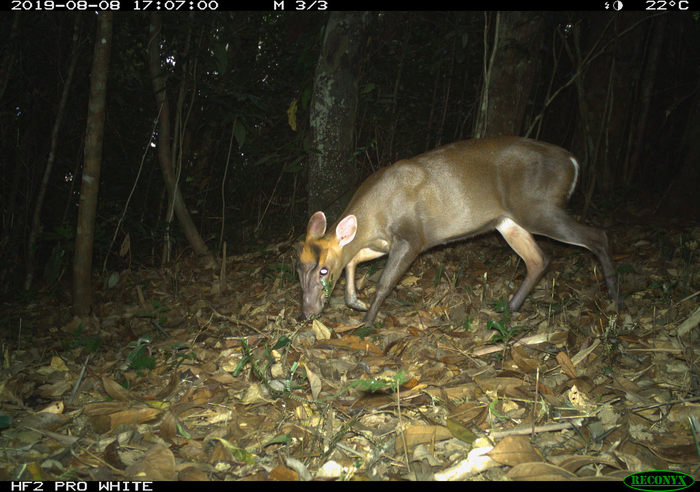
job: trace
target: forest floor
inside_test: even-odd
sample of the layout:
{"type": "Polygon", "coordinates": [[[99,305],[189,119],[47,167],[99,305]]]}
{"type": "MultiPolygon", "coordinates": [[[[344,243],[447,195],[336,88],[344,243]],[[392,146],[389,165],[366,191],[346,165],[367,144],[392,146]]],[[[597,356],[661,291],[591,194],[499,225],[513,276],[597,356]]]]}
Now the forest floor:
{"type": "MultiPolygon", "coordinates": [[[[167,268],[119,272],[99,281],[93,316],[77,319],[61,293],[1,304],[3,364],[0,374],[0,480],[383,480],[620,479],[642,470],[674,470],[700,478],[698,442],[690,430],[700,428],[699,300],[700,280],[700,228],[666,221],[657,225],[614,225],[608,228],[625,306],[617,310],[607,295],[597,261],[589,251],[543,239],[538,242],[552,260],[551,268],[517,314],[498,309],[524,279],[525,267],[497,233],[423,253],[381,307],[378,330],[360,330],[362,314],[343,306],[342,279],[323,313],[314,321],[299,322],[300,289],[294,268],[294,250],[229,258],[224,290],[217,271],[201,269],[188,257],[167,268]]],[[[371,297],[383,264],[381,258],[358,268],[362,298],[371,297]]]]}

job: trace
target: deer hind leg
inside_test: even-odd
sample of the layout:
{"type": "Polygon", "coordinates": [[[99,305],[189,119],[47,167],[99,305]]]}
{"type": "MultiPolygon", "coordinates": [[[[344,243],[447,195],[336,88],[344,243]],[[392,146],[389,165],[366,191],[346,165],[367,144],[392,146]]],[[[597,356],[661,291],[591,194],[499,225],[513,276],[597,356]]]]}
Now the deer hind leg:
{"type": "Polygon", "coordinates": [[[516,311],[520,308],[527,296],[544,274],[548,266],[550,261],[543,253],[536,243],[530,232],[509,218],[505,218],[495,227],[503,236],[514,251],[522,258],[526,265],[527,269],[527,275],[521,286],[508,304],[509,309],[516,311]]]}
{"type": "Polygon", "coordinates": [[[561,209],[546,212],[543,216],[550,217],[545,223],[528,229],[536,234],[541,234],[562,242],[587,248],[596,255],[602,266],[606,284],[610,296],[620,307],[622,303],[618,290],[616,273],[610,256],[607,235],[602,229],[582,224],[574,219],[561,209]]]}

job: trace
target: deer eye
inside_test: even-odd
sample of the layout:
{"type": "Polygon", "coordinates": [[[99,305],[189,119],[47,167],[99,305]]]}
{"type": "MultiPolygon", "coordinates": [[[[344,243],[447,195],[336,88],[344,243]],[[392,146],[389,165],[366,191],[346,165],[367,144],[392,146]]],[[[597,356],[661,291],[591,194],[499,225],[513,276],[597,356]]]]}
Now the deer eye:
{"type": "Polygon", "coordinates": [[[325,277],[328,273],[328,269],[324,267],[322,267],[319,272],[322,277],[325,277]]]}

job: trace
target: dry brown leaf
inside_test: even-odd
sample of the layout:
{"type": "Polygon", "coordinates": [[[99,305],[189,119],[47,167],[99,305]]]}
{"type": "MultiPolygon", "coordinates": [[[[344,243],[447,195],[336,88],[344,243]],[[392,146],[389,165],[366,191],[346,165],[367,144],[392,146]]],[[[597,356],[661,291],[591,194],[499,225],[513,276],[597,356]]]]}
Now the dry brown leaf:
{"type": "Polygon", "coordinates": [[[168,443],[172,444],[176,443],[178,437],[177,424],[178,423],[176,417],[171,413],[173,412],[168,411],[165,417],[162,421],[160,425],[160,437],[168,443]]]}
{"type": "Polygon", "coordinates": [[[291,481],[297,481],[299,477],[298,473],[293,470],[282,465],[279,465],[270,471],[268,475],[269,480],[290,482],[291,481]]]}
{"type": "Polygon", "coordinates": [[[121,470],[125,470],[127,466],[122,462],[119,452],[119,443],[116,439],[108,445],[105,449],[101,457],[106,463],[115,468],[121,470]]]}
{"type": "Polygon", "coordinates": [[[309,383],[311,389],[313,400],[316,401],[318,400],[318,397],[322,388],[322,381],[318,375],[309,368],[308,364],[304,364],[306,372],[307,379],[309,383]]]}
{"type": "Polygon", "coordinates": [[[205,481],[210,481],[209,476],[205,473],[194,466],[188,466],[178,472],[177,481],[196,481],[200,482],[205,481]]]}
{"type": "Polygon", "coordinates": [[[177,479],[177,474],[175,470],[175,461],[173,453],[166,447],[157,443],[140,459],[126,469],[125,473],[131,480],[148,481],[173,480],[177,479]]]}
{"type": "Polygon", "coordinates": [[[370,355],[377,356],[382,356],[383,354],[382,350],[374,344],[367,340],[363,340],[355,336],[347,336],[340,339],[334,339],[319,341],[318,340],[314,347],[323,348],[328,346],[366,352],[370,355]]]}
{"type": "Polygon", "coordinates": [[[136,395],[133,395],[119,384],[111,379],[106,378],[102,378],[102,382],[105,390],[107,394],[115,400],[128,402],[133,400],[136,395]]]}
{"type": "Polygon", "coordinates": [[[134,425],[150,421],[158,417],[163,410],[152,408],[138,408],[117,412],[107,415],[101,415],[92,419],[92,423],[95,431],[100,434],[110,431],[121,424],[134,425]]]}
{"type": "Polygon", "coordinates": [[[554,394],[553,390],[548,386],[544,384],[540,383],[538,384],[537,385],[537,389],[540,395],[544,395],[553,396],[554,394]]]}
{"type": "Polygon", "coordinates": [[[330,330],[322,323],[318,320],[314,318],[312,325],[312,329],[317,340],[326,340],[330,339],[330,330]]]}
{"type": "Polygon", "coordinates": [[[522,371],[529,374],[535,374],[539,365],[538,361],[534,359],[524,350],[520,347],[513,347],[511,354],[513,360],[522,371]]]}
{"type": "Polygon", "coordinates": [[[107,415],[116,412],[125,410],[127,407],[125,403],[121,402],[114,401],[112,402],[100,402],[90,403],[86,404],[83,408],[83,414],[87,416],[107,415]]]}
{"type": "Polygon", "coordinates": [[[74,382],[67,380],[62,380],[54,383],[49,386],[42,388],[40,392],[41,396],[48,399],[57,399],[70,392],[73,388],[74,382]]]}
{"type": "Polygon", "coordinates": [[[588,345],[582,345],[581,350],[572,357],[572,362],[573,366],[577,367],[584,363],[586,360],[596,349],[601,343],[600,339],[596,338],[588,345]]]}
{"type": "Polygon", "coordinates": [[[654,446],[647,446],[655,455],[662,459],[675,463],[698,463],[698,458],[696,448],[694,444],[685,444],[682,445],[666,447],[654,446]]]}
{"type": "Polygon", "coordinates": [[[484,391],[504,391],[510,387],[520,387],[524,384],[522,379],[514,377],[505,376],[503,377],[491,377],[482,379],[480,378],[473,378],[484,391]]]}
{"type": "Polygon", "coordinates": [[[677,328],[677,336],[681,337],[700,323],[700,308],[698,308],[677,328]]]}
{"type": "MultiPolygon", "coordinates": [[[[58,371],[63,372],[67,372],[68,368],[64,361],[59,357],[53,356],[51,360],[50,367],[51,372],[58,371]]],[[[40,370],[44,368],[39,368],[39,373],[44,372],[40,370]]]]}
{"type": "Polygon", "coordinates": [[[489,457],[498,463],[510,466],[514,466],[518,464],[543,461],[542,457],[534,449],[531,444],[529,436],[507,436],[496,445],[493,450],[488,453],[489,457]]]}
{"type": "Polygon", "coordinates": [[[630,380],[623,376],[617,375],[614,378],[613,388],[617,389],[621,389],[627,393],[629,393],[633,395],[637,395],[641,392],[641,388],[636,384],[630,380]]]}
{"type": "Polygon", "coordinates": [[[452,409],[450,413],[450,418],[464,425],[472,422],[476,425],[480,424],[485,419],[487,412],[487,406],[476,402],[465,402],[452,409]]]}
{"type": "Polygon", "coordinates": [[[570,387],[576,386],[582,392],[586,394],[592,394],[603,393],[600,391],[594,391],[595,388],[591,385],[590,379],[583,377],[579,377],[572,380],[567,383],[570,387]]]}
{"type": "Polygon", "coordinates": [[[180,381],[179,375],[177,370],[171,372],[169,383],[159,392],[153,397],[157,400],[163,400],[176,391],[180,381]]]}
{"type": "Polygon", "coordinates": [[[207,386],[208,387],[196,388],[190,388],[183,396],[180,401],[184,402],[188,402],[194,405],[205,405],[213,403],[215,399],[214,397],[218,392],[219,386],[215,387],[207,386]]]}
{"type": "Polygon", "coordinates": [[[35,429],[50,429],[58,425],[64,424],[67,420],[67,418],[61,414],[57,414],[48,412],[41,412],[36,414],[27,416],[21,419],[19,423],[23,426],[35,429]]]}
{"type": "Polygon", "coordinates": [[[245,405],[255,404],[256,403],[265,401],[264,392],[263,386],[258,383],[254,384],[249,384],[240,402],[245,405]]]}
{"type": "Polygon", "coordinates": [[[589,397],[579,390],[575,384],[568,393],[569,400],[573,407],[583,412],[588,413],[592,412],[598,407],[595,403],[591,401],[589,397]]]}
{"type": "Polygon", "coordinates": [[[576,379],[577,377],[576,369],[568,355],[564,352],[559,352],[556,357],[557,362],[561,368],[563,373],[571,379],[576,379]]]}
{"type": "Polygon", "coordinates": [[[416,284],[420,279],[417,277],[412,275],[408,275],[404,277],[403,277],[400,283],[400,285],[405,286],[412,286],[416,284]]]}
{"type": "Polygon", "coordinates": [[[62,414],[64,409],[64,407],[63,402],[54,402],[49,405],[41,410],[39,411],[41,412],[45,412],[57,414],[62,414]]]}
{"type": "MultiPolygon", "coordinates": [[[[12,388],[8,381],[0,381],[0,401],[10,402],[17,405],[22,406],[23,404],[22,400],[15,395],[15,390],[18,390],[22,388],[12,388]]],[[[15,378],[13,381],[14,382],[18,381],[15,378]]]]}
{"type": "Polygon", "coordinates": [[[581,467],[593,464],[601,464],[609,466],[616,469],[619,469],[619,465],[615,461],[593,456],[576,455],[576,456],[567,457],[556,464],[561,468],[575,474],[581,467]]]}
{"type": "Polygon", "coordinates": [[[208,454],[209,462],[211,464],[215,463],[218,461],[233,461],[233,456],[231,452],[223,443],[219,441],[215,445],[213,450],[208,454]]]}
{"type": "Polygon", "coordinates": [[[404,444],[410,449],[420,444],[429,444],[446,439],[453,438],[452,434],[448,428],[444,426],[413,426],[404,430],[402,434],[398,436],[395,442],[395,451],[401,455],[404,451],[404,444]]]}

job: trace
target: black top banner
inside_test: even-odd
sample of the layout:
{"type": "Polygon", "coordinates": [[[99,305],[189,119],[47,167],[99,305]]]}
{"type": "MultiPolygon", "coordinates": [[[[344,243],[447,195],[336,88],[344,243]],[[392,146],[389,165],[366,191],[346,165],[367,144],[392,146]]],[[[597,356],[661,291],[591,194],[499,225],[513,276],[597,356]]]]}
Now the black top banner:
{"type": "MultiPolygon", "coordinates": [[[[189,12],[230,11],[231,3],[217,0],[9,0],[10,10],[23,11],[137,11],[184,11],[189,12]]],[[[386,9],[382,8],[374,2],[339,0],[257,0],[252,4],[240,2],[241,10],[248,10],[269,11],[324,11],[333,10],[338,11],[351,10],[404,10],[395,2],[386,2],[386,9]]],[[[696,5],[700,0],[587,0],[579,2],[567,2],[565,10],[596,11],[608,11],[612,12],[631,11],[670,12],[697,10],[696,5]]],[[[531,10],[552,10],[552,1],[541,3],[540,9],[533,3],[528,4],[531,10]]]]}

